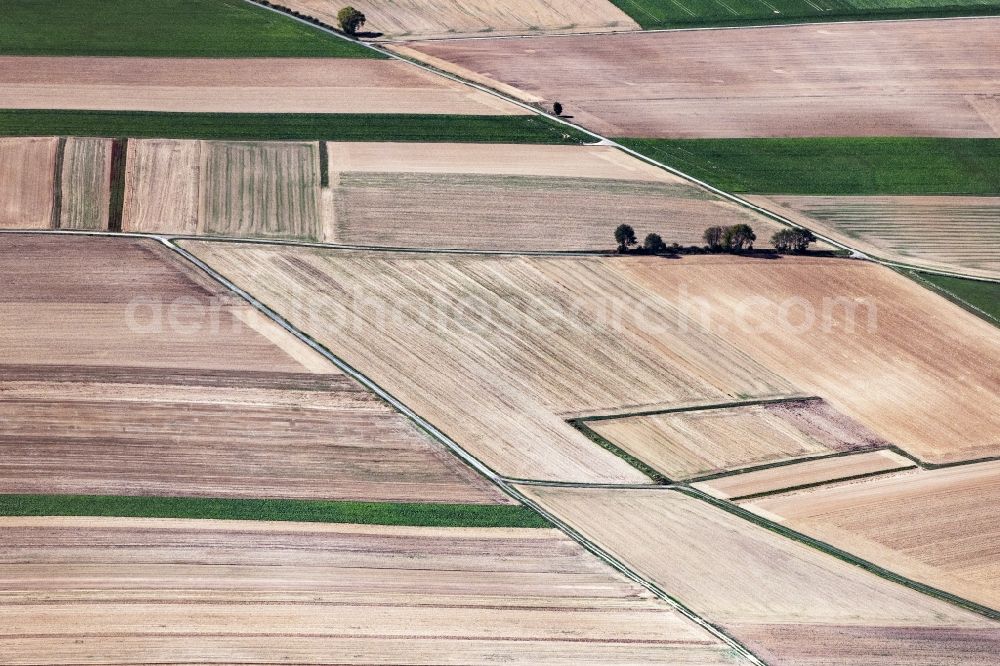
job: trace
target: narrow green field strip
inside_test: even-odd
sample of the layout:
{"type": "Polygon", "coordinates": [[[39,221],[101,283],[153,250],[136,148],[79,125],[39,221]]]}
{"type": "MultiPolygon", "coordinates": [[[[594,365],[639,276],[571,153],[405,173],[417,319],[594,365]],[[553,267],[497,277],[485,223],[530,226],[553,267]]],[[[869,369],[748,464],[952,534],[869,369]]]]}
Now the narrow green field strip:
{"type": "Polygon", "coordinates": [[[952,277],[906,270],[905,274],[973,313],[1000,327],[1000,283],[952,277]]]}
{"type": "Polygon", "coordinates": [[[434,142],[565,144],[580,144],[590,140],[586,135],[540,116],[529,115],[499,116],[372,114],[189,113],[47,110],[0,110],[0,136],[87,136],[149,138],[257,140],[296,140],[434,142]]]}
{"type": "Polygon", "coordinates": [[[1000,139],[880,138],[695,139],[691,140],[617,138],[625,146],[730,192],[766,194],[837,195],[922,195],[945,194],[1000,195],[1000,139]]]}
{"type": "Polygon", "coordinates": [[[136,0],[3,0],[0,4],[0,55],[199,57],[339,57],[377,58],[385,56],[352,42],[323,32],[276,13],[240,0],[158,0],[154,2],[140,2],[136,0]]]}
{"type": "Polygon", "coordinates": [[[240,499],[75,495],[0,495],[0,516],[73,516],[169,518],[309,522],[438,527],[487,527],[542,528],[552,527],[540,515],[527,507],[519,505],[477,505],[264,499],[240,499]]]}
{"type": "Polygon", "coordinates": [[[1000,14],[1000,1],[996,0],[610,0],[645,29],[662,29],[707,26],[730,26],[776,24],[822,21],[873,20],[991,15],[1000,14]]]}

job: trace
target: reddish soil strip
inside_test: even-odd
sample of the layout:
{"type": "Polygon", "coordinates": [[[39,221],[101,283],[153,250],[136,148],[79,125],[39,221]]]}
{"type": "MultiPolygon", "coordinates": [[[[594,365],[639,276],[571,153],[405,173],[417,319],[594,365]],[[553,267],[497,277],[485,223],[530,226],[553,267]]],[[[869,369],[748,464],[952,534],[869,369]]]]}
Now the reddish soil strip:
{"type": "Polygon", "coordinates": [[[811,484],[827,483],[847,478],[914,467],[914,461],[890,451],[879,451],[846,456],[838,456],[786,465],[753,472],[741,473],[693,484],[697,488],[715,497],[722,499],[740,498],[761,493],[769,493],[811,484]]]}
{"type": "Polygon", "coordinates": [[[0,649],[7,664],[201,663],[218,661],[272,665],[294,655],[295,664],[328,664],[332,655],[343,664],[467,663],[582,664],[733,664],[726,647],[640,587],[622,577],[556,530],[433,528],[128,519],[38,518],[0,520],[0,649]]]}
{"type": "Polygon", "coordinates": [[[47,229],[52,227],[56,160],[59,141],[56,137],[42,138],[0,138],[0,181],[3,185],[0,189],[0,228],[47,229]]]}
{"type": "Polygon", "coordinates": [[[772,28],[536,38],[521,40],[451,40],[410,44],[413,48],[462,75],[503,84],[507,93],[519,88],[525,101],[561,101],[578,122],[605,135],[641,137],[897,136],[1000,137],[995,98],[1000,80],[1000,18],[967,20],[804,25],[772,28]]]}
{"type": "Polygon", "coordinates": [[[309,58],[239,59],[80,57],[0,57],[0,78],[5,108],[233,112],[340,113],[405,113],[503,115],[520,115],[527,112],[514,105],[398,61],[384,60],[309,58]]]}

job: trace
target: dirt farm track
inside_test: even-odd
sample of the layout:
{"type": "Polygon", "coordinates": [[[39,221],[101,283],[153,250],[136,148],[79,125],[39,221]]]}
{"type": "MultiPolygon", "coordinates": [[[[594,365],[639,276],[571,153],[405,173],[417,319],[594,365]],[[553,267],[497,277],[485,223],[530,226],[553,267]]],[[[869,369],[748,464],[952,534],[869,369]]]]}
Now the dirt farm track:
{"type": "Polygon", "coordinates": [[[517,40],[454,40],[412,43],[407,46],[435,58],[434,64],[490,85],[498,81],[509,95],[517,88],[525,100],[561,101],[577,122],[604,135],[655,138],[826,136],[903,136],[1000,137],[1000,97],[996,85],[1000,72],[1000,18],[969,20],[806,25],[757,29],[541,37],[517,40]]]}

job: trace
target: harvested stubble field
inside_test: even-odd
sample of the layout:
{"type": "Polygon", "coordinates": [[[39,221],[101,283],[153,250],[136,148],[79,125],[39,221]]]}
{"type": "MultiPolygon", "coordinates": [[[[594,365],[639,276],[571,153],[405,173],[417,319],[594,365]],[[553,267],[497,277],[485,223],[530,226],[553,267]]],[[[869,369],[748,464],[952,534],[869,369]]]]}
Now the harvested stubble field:
{"type": "Polygon", "coordinates": [[[915,467],[915,462],[888,449],[871,452],[829,457],[750,472],[735,474],[691,485],[719,499],[736,499],[766,493],[771,494],[787,489],[835,481],[915,467]]]}
{"type": "Polygon", "coordinates": [[[847,484],[824,487],[755,500],[745,508],[913,579],[996,609],[1000,607],[1000,585],[996,555],[1000,548],[1000,521],[992,509],[1000,497],[1000,463],[993,462],[929,471],[921,470],[847,484]]]}
{"type": "Polygon", "coordinates": [[[705,226],[751,223],[763,240],[777,230],[776,224],[609,146],[554,146],[439,144],[431,151],[421,144],[392,143],[328,143],[331,187],[324,210],[325,240],[336,243],[407,247],[507,250],[608,250],[614,247],[612,231],[618,220],[626,220],[635,228],[640,239],[650,232],[657,232],[669,243],[700,244],[705,226]]]}
{"type": "Polygon", "coordinates": [[[41,138],[14,138],[0,139],[0,228],[46,229],[51,227],[53,223],[55,172],[59,140],[54,137],[41,138]]]}
{"type": "MultiPolygon", "coordinates": [[[[639,25],[624,12],[606,0],[438,0],[433,3],[417,0],[355,0],[352,5],[366,15],[367,21],[364,30],[379,34],[383,39],[440,38],[481,34],[490,36],[568,32],[603,32],[639,29],[639,25]]],[[[282,0],[286,6],[336,26],[336,15],[340,6],[325,0],[282,0]]]]}
{"type": "Polygon", "coordinates": [[[921,666],[949,663],[986,665],[994,663],[1000,644],[1000,629],[995,622],[891,582],[698,500],[672,490],[630,490],[522,487],[526,493],[640,573],[652,579],[682,603],[722,627],[770,664],[921,666]]]}
{"type": "Polygon", "coordinates": [[[188,241],[183,245],[357,368],[502,474],[517,477],[585,481],[648,481],[642,474],[614,455],[596,446],[564,420],[565,412],[727,400],[739,394],[766,397],[795,393],[789,384],[722,341],[663,298],[611,269],[617,258],[573,259],[330,251],[301,248],[272,248],[188,241]]]}
{"type": "Polygon", "coordinates": [[[61,204],[59,227],[65,229],[99,230],[107,229],[111,194],[112,140],[96,138],[71,138],[65,140],[61,186],[61,204]]]}
{"type": "Polygon", "coordinates": [[[745,467],[799,458],[888,445],[873,432],[841,414],[823,401],[806,401],[717,409],[685,411],[647,416],[636,416],[587,422],[587,426],[620,448],[674,480],[680,480],[745,467]]]}
{"type": "Polygon", "coordinates": [[[8,664],[202,663],[220,661],[267,665],[289,659],[302,664],[340,663],[351,664],[441,663],[610,664],[731,664],[737,661],[724,645],[642,588],[625,579],[555,529],[428,528],[251,522],[76,518],[0,518],[0,559],[4,573],[0,594],[0,647],[8,664]]]}
{"type": "Polygon", "coordinates": [[[348,499],[463,503],[510,503],[509,499],[429,439],[401,415],[350,380],[292,336],[155,243],[107,238],[5,236],[0,251],[0,273],[5,287],[0,297],[0,412],[4,425],[0,493],[47,493],[348,499]]]}
{"type": "Polygon", "coordinates": [[[73,109],[127,111],[317,113],[445,114],[482,115],[525,115],[526,110],[498,98],[395,60],[342,60],[294,58],[236,60],[148,58],[112,58],[0,57],[0,85],[4,90],[3,108],[12,109],[73,109]]]}
{"type": "Polygon", "coordinates": [[[714,333],[803,390],[826,399],[833,407],[914,456],[931,463],[944,463],[1000,455],[1000,365],[1000,342],[995,327],[892,270],[866,262],[832,259],[787,257],[777,260],[723,257],[690,257],[681,262],[622,261],[614,265],[650,290],[666,294],[696,310],[714,333]]]}
{"type": "Polygon", "coordinates": [[[1000,257],[995,250],[1000,244],[1000,197],[812,197],[771,195],[766,197],[748,197],[751,201],[787,217],[829,237],[876,256],[922,267],[958,271],[973,276],[1000,278],[1000,257]]]}
{"type": "Polygon", "coordinates": [[[320,236],[320,176],[319,151],[316,143],[274,142],[212,142],[154,139],[130,141],[126,176],[123,230],[132,231],[317,240],[320,236]]]}
{"type": "Polygon", "coordinates": [[[1000,73],[1000,19],[986,18],[973,20],[815,25],[742,30],[670,32],[535,38],[517,41],[480,39],[416,42],[410,47],[461,75],[516,91],[527,101],[561,101],[577,122],[605,135],[639,137],[920,136],[993,137],[1000,135],[1000,108],[995,101],[1000,73]]]}

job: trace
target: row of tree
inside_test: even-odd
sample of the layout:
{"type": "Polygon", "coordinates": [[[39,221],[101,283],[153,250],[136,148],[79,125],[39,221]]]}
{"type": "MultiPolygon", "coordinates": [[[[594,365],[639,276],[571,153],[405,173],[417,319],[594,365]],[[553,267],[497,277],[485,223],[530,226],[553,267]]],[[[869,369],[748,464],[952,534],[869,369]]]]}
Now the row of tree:
{"type": "MultiPolygon", "coordinates": [[[[703,232],[704,248],[691,247],[688,251],[695,251],[741,253],[753,250],[753,245],[757,238],[756,234],[748,224],[743,223],[730,226],[711,226],[703,232]]],[[[634,251],[655,255],[671,253],[680,253],[684,248],[677,244],[667,245],[659,234],[653,233],[648,234],[640,247],[633,227],[627,224],[621,224],[614,231],[618,252],[623,254],[634,251]]],[[[808,246],[817,240],[810,230],[798,228],[788,228],[776,232],[771,239],[772,246],[779,252],[803,253],[808,250],[808,246]]]]}

